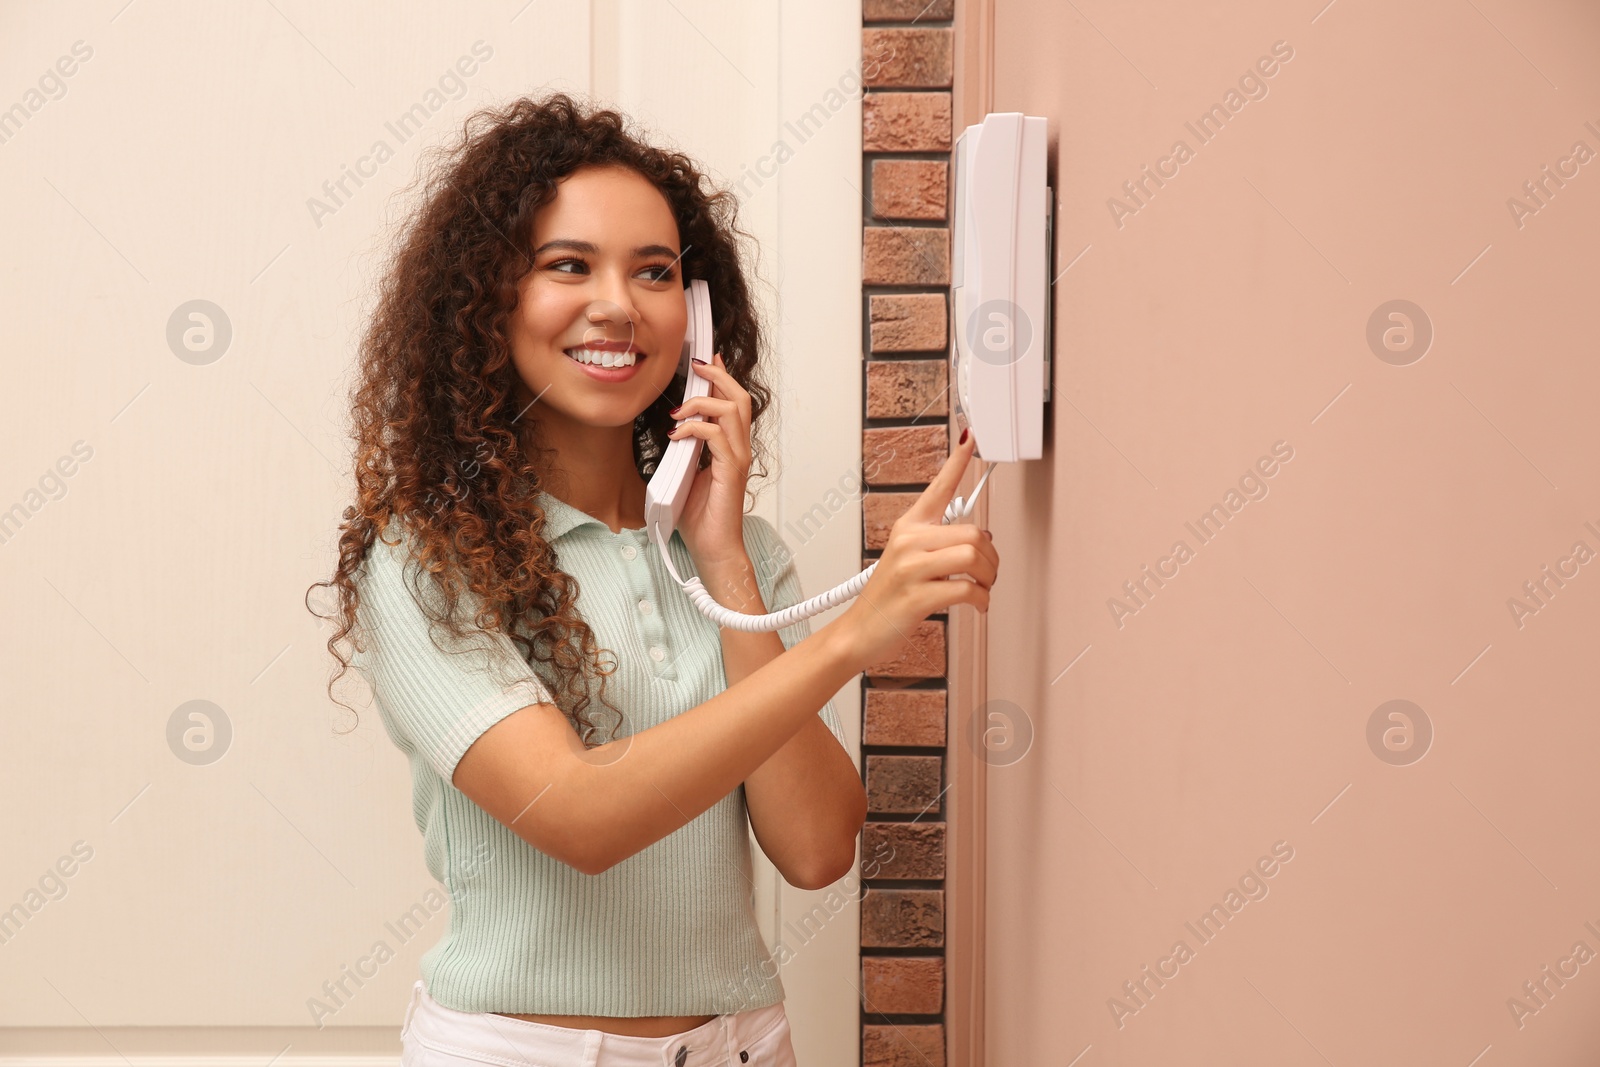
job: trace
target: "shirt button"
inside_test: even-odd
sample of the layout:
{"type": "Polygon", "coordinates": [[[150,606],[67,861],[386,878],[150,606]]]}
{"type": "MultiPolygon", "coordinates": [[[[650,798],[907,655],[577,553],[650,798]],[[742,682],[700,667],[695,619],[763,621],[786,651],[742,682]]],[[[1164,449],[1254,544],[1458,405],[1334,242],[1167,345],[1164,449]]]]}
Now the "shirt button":
{"type": "Polygon", "coordinates": [[[653,604],[647,599],[641,599],[638,603],[638,607],[641,614],[646,615],[652,614],[653,610],[653,604]]]}
{"type": "Polygon", "coordinates": [[[621,549],[621,553],[624,558],[628,560],[634,559],[637,554],[636,548],[631,545],[626,545],[621,549]]]}
{"type": "Polygon", "coordinates": [[[651,658],[658,662],[664,660],[664,650],[659,646],[651,646],[648,651],[651,658]]]}

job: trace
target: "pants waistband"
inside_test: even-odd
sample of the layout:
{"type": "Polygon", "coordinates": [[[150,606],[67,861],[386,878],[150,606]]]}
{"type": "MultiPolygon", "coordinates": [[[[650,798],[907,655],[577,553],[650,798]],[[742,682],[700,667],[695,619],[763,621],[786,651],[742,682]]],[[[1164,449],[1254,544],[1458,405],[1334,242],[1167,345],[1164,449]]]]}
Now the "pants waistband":
{"type": "Polygon", "coordinates": [[[560,1027],[483,1012],[463,1012],[443,1006],[433,999],[420,979],[415,983],[402,1028],[403,1043],[426,1047],[440,1054],[457,1052],[509,1067],[525,1067],[529,1062],[611,1067],[706,1067],[741,1062],[738,1055],[783,1021],[785,1010],[782,1002],[717,1017],[689,1031],[664,1037],[618,1035],[598,1030],[560,1027]]]}

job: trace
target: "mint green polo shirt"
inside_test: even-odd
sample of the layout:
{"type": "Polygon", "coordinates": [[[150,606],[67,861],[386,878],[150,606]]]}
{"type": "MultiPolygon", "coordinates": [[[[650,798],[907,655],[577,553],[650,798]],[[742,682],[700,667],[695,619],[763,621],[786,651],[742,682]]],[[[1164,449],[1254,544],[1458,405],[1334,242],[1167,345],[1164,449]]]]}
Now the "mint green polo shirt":
{"type": "MultiPolygon", "coordinates": [[[[585,874],[526,843],[451,785],[456,764],[475,739],[499,720],[530,703],[553,702],[550,688],[507,635],[475,630],[466,642],[429,628],[418,598],[439,609],[439,592],[408,556],[409,535],[390,524],[356,574],[361,648],[351,662],[369,682],[388,736],[410,761],[414,818],[422,834],[425,865],[451,896],[449,928],[421,959],[421,977],[437,1002],[460,1011],[621,1016],[721,1014],[769,1005],[785,998],[777,967],[754,919],[748,817],[742,784],[691,822],[598,875],[585,874]]],[[[616,737],[640,733],[726,690],[719,628],[699,613],[674,581],[643,528],[614,533],[601,521],[541,491],[545,536],[562,570],[578,579],[577,610],[619,664],[607,681],[606,696],[625,716],[616,737]]],[[[765,606],[774,612],[804,599],[789,547],[766,519],[746,514],[742,534],[765,606]]],[[[596,679],[586,713],[606,738],[617,718],[598,701],[596,679]]],[[[681,577],[697,573],[682,537],[675,532],[668,548],[681,577]]],[[[818,712],[835,737],[846,744],[840,718],[831,700],[818,712]]],[[[810,634],[808,620],[778,631],[786,649],[810,634]]],[[[478,602],[464,592],[457,616],[470,623],[478,602]]]]}

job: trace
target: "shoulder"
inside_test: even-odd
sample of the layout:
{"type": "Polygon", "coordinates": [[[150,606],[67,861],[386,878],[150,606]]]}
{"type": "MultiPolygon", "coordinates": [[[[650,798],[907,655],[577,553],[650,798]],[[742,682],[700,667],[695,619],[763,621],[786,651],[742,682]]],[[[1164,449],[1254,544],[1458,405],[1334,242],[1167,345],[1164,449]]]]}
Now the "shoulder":
{"type": "Polygon", "coordinates": [[[771,546],[780,539],[778,534],[772,523],[762,516],[754,514],[743,514],[743,533],[747,550],[761,549],[763,551],[770,551],[771,546]]]}
{"type": "Polygon", "coordinates": [[[478,596],[455,576],[449,589],[416,556],[421,536],[418,530],[391,521],[374,540],[352,578],[357,590],[356,618],[363,635],[363,650],[371,645],[392,668],[406,670],[417,684],[457,684],[459,671],[494,665],[509,667],[514,675],[525,673],[526,662],[506,632],[481,626],[477,621],[482,605],[478,596]],[[487,660],[464,663],[454,657],[462,652],[487,653],[487,660]]]}
{"type": "MultiPolygon", "coordinates": [[[[373,615],[384,620],[390,627],[398,625],[430,627],[445,618],[445,593],[436,579],[421,563],[421,534],[410,524],[391,516],[385,526],[380,529],[352,577],[362,605],[370,605],[373,615]]],[[[471,597],[467,590],[458,590],[458,613],[471,597]]]]}
{"type": "Polygon", "coordinates": [[[379,530],[354,575],[354,580],[358,585],[378,590],[393,591],[409,585],[408,576],[421,571],[414,558],[416,535],[412,529],[396,517],[391,517],[385,526],[379,530]]]}
{"type": "Polygon", "coordinates": [[[792,553],[781,534],[768,519],[758,515],[746,514],[743,518],[743,534],[746,550],[752,562],[758,564],[764,561],[771,561],[780,568],[790,562],[792,553]]]}
{"type": "Polygon", "coordinates": [[[756,573],[758,587],[769,607],[780,586],[786,587],[797,579],[794,556],[789,544],[769,520],[758,515],[746,514],[743,518],[743,535],[748,557],[756,573]]]}

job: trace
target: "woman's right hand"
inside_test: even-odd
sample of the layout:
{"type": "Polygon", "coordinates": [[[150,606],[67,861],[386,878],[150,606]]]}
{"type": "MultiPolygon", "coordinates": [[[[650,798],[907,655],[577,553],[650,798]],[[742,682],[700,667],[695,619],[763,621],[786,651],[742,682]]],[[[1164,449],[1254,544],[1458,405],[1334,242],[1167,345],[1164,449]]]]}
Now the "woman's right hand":
{"type": "Polygon", "coordinates": [[[865,668],[897,654],[908,644],[911,631],[931,614],[965,602],[986,613],[1000,558],[989,536],[968,521],[944,526],[942,519],[975,449],[975,438],[969,433],[951,452],[940,472],[912,506],[894,523],[873,575],[850,608],[833,623],[849,635],[850,652],[865,668]]]}

